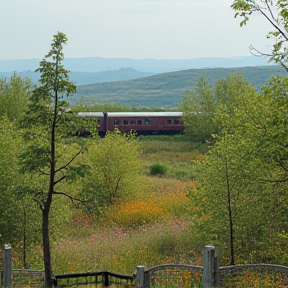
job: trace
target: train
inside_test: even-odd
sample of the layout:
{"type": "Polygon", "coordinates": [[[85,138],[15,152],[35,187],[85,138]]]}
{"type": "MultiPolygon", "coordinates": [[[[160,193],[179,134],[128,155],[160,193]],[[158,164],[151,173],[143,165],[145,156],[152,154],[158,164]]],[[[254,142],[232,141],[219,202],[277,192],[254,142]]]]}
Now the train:
{"type": "MultiPolygon", "coordinates": [[[[77,116],[82,118],[93,119],[97,120],[97,128],[99,136],[104,136],[109,131],[114,131],[117,127],[121,132],[126,133],[130,131],[135,131],[137,135],[152,135],[156,134],[160,135],[173,134],[182,134],[184,131],[183,112],[78,112],[77,116]]],[[[85,136],[86,131],[82,131],[80,136],[85,136]]]]}

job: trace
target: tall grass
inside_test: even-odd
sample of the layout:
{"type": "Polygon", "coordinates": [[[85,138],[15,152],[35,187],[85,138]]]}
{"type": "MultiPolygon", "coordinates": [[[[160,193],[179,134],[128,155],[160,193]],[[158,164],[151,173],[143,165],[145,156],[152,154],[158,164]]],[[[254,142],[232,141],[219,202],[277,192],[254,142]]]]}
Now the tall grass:
{"type": "Polygon", "coordinates": [[[195,179],[195,175],[194,171],[195,167],[195,161],[203,160],[205,156],[204,157],[203,151],[207,151],[207,145],[200,143],[194,143],[189,141],[182,135],[176,135],[172,136],[150,136],[140,137],[141,151],[142,173],[145,175],[149,175],[151,171],[151,165],[159,164],[166,167],[166,171],[165,176],[169,178],[175,178],[182,181],[190,181],[195,179]]]}
{"type": "Polygon", "coordinates": [[[198,260],[197,255],[193,255],[193,250],[191,246],[191,236],[185,231],[190,223],[181,219],[174,221],[169,221],[142,226],[135,229],[129,229],[115,226],[111,228],[103,227],[89,237],[82,238],[66,239],[62,242],[54,243],[53,248],[53,255],[57,255],[53,261],[56,269],[55,273],[69,273],[83,271],[95,271],[108,270],[120,273],[131,274],[133,273],[137,265],[144,265],[148,267],[165,263],[178,263],[195,264],[198,260]]]}

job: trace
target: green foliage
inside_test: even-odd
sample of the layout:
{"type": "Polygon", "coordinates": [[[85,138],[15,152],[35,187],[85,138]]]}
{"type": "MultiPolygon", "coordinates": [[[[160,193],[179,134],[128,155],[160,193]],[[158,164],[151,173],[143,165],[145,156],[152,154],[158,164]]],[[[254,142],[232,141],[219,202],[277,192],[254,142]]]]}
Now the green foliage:
{"type": "Polygon", "coordinates": [[[25,111],[27,107],[28,102],[28,98],[30,94],[33,87],[32,82],[28,78],[24,79],[20,78],[15,72],[10,79],[3,78],[5,79],[0,78],[0,104],[1,102],[0,111],[0,117],[6,115],[9,120],[18,120],[25,111]]]}
{"type": "Polygon", "coordinates": [[[259,200],[259,196],[254,191],[260,188],[249,179],[249,169],[245,153],[237,146],[238,140],[234,135],[224,134],[222,131],[221,137],[212,148],[205,161],[199,164],[196,177],[199,182],[198,189],[191,189],[190,194],[192,203],[193,201],[195,222],[194,228],[198,232],[195,241],[199,237],[200,242],[211,243],[217,246],[223,256],[229,259],[229,264],[233,265],[241,258],[245,245],[249,237],[247,231],[251,232],[247,222],[247,218],[259,219],[260,215],[259,210],[253,207],[259,200]]]}
{"type": "Polygon", "coordinates": [[[17,253],[21,258],[20,262],[18,265],[19,268],[27,268],[31,263],[28,259],[31,255],[31,248],[40,241],[41,237],[41,216],[38,208],[35,203],[31,203],[29,196],[25,195],[22,184],[29,180],[29,175],[27,178],[23,175],[19,174],[18,157],[21,144],[21,138],[14,122],[9,121],[7,117],[2,117],[0,123],[0,149],[1,153],[0,162],[0,201],[2,204],[0,208],[0,242],[1,246],[8,243],[12,245],[14,253],[17,253]]]}
{"type": "MultiPolygon", "coordinates": [[[[68,136],[75,134],[75,125],[71,113],[67,112],[68,104],[64,99],[77,90],[73,83],[69,82],[69,71],[65,69],[61,62],[64,60],[63,47],[67,42],[67,38],[64,33],[58,32],[54,37],[51,45],[51,49],[45,57],[40,63],[40,67],[35,71],[40,73],[40,86],[35,88],[32,92],[29,98],[28,108],[20,123],[21,132],[24,142],[21,148],[21,152],[19,157],[21,166],[21,171],[26,179],[22,186],[22,190],[36,202],[42,213],[42,236],[43,254],[45,273],[45,287],[51,287],[52,283],[52,270],[50,248],[50,237],[53,236],[49,231],[50,213],[54,207],[52,205],[54,197],[58,197],[60,195],[68,197],[72,202],[76,201],[75,194],[72,190],[68,195],[63,184],[65,179],[67,182],[76,181],[78,177],[82,177],[89,171],[89,166],[83,164],[78,161],[79,156],[84,152],[84,141],[81,142],[75,137],[68,136]]],[[[59,211],[59,219],[63,218],[67,210],[62,207],[59,211]]]]}
{"type": "Polygon", "coordinates": [[[150,166],[150,175],[155,176],[155,175],[159,175],[163,176],[165,175],[167,171],[167,167],[164,165],[160,163],[157,163],[150,166]]]}
{"type": "Polygon", "coordinates": [[[213,116],[215,112],[215,97],[213,97],[213,93],[212,86],[208,84],[204,78],[200,78],[198,82],[197,87],[192,91],[186,91],[181,103],[181,109],[184,113],[185,133],[197,141],[203,141],[211,139],[211,134],[217,132],[217,126],[213,122],[213,116]]]}
{"type": "MultiPolygon", "coordinates": [[[[63,99],[76,89],[75,85],[69,82],[68,73],[70,71],[65,70],[61,62],[64,58],[62,47],[66,43],[67,39],[65,34],[59,32],[54,37],[51,50],[40,63],[40,67],[36,70],[41,73],[40,81],[41,85],[33,90],[29,100],[28,109],[21,121],[20,126],[25,144],[20,154],[22,173],[27,172],[34,176],[37,175],[43,180],[38,182],[39,186],[34,188],[42,195],[54,193],[54,186],[65,180],[69,181],[77,179],[77,176],[83,177],[89,167],[74,160],[84,151],[84,142],[70,136],[75,134],[78,120],[74,118],[72,114],[67,111],[68,103],[63,99]],[[49,181],[45,183],[45,179],[50,179],[49,181]],[[51,190],[51,180],[53,185],[51,190]]],[[[47,199],[45,195],[38,204],[43,208],[47,199]]]]}
{"type": "Polygon", "coordinates": [[[255,88],[243,78],[243,76],[235,74],[230,74],[224,79],[219,79],[215,84],[215,88],[208,84],[204,78],[200,78],[197,87],[192,91],[186,91],[181,104],[181,108],[184,113],[185,133],[192,139],[198,141],[208,141],[208,143],[213,142],[213,134],[217,134],[222,129],[215,119],[216,112],[219,107],[224,107],[229,112],[230,107],[238,96],[244,93],[250,93],[250,91],[255,91],[255,88]]]}
{"type": "MultiPolygon", "coordinates": [[[[259,12],[271,25],[274,30],[267,33],[267,38],[275,38],[275,43],[272,49],[272,53],[269,52],[270,60],[271,61],[278,63],[288,71],[288,51],[287,44],[288,38],[287,34],[288,30],[288,18],[287,7],[288,3],[287,0],[272,0],[268,1],[256,0],[235,0],[231,6],[235,12],[235,17],[241,17],[242,21],[240,22],[240,26],[246,25],[248,21],[251,14],[259,12]]],[[[251,46],[252,53],[257,54],[263,55],[267,55],[267,51],[260,51],[252,47],[251,46]]]]}
{"type": "Polygon", "coordinates": [[[283,258],[278,251],[283,242],[282,233],[286,234],[287,228],[287,179],[287,120],[288,101],[287,96],[288,81],[286,77],[273,77],[259,94],[252,90],[248,90],[236,97],[229,107],[220,106],[215,117],[222,127],[222,131],[218,135],[216,144],[212,147],[205,163],[201,165],[197,178],[200,184],[199,189],[191,191],[191,198],[194,203],[195,223],[195,228],[198,232],[195,241],[208,241],[221,248],[221,255],[230,258],[228,251],[232,249],[233,244],[236,257],[236,262],[241,263],[245,260],[249,262],[279,262],[283,258]]]}
{"type": "Polygon", "coordinates": [[[123,198],[133,191],[135,187],[135,180],[139,172],[139,143],[134,133],[122,134],[118,129],[113,132],[108,132],[104,139],[96,139],[91,141],[87,158],[91,167],[91,176],[85,182],[83,194],[87,197],[86,211],[92,213],[101,214],[107,206],[111,205],[116,199],[123,198]]]}
{"type": "Polygon", "coordinates": [[[133,112],[136,109],[130,106],[127,106],[115,103],[102,103],[86,105],[80,103],[74,106],[73,107],[73,111],[77,112],[81,112],[85,111],[89,112],[93,112],[97,111],[102,112],[131,112],[129,111],[133,112]]]}
{"type": "Polygon", "coordinates": [[[21,203],[14,193],[14,188],[17,184],[18,177],[17,168],[17,158],[20,140],[17,134],[17,131],[12,123],[5,117],[1,117],[0,126],[0,151],[1,155],[0,160],[0,201],[2,205],[0,207],[0,241],[1,245],[9,243],[15,243],[14,241],[22,238],[21,223],[22,214],[21,203]]]}

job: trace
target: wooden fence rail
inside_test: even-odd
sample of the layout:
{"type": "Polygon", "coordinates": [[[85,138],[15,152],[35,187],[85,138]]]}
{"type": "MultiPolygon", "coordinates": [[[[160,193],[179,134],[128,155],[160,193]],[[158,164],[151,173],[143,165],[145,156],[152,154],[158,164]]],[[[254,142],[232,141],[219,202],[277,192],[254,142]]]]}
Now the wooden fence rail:
{"type": "Polygon", "coordinates": [[[109,286],[112,284],[129,284],[133,283],[135,279],[135,275],[127,275],[115,273],[108,271],[103,271],[99,272],[76,273],[69,274],[55,275],[55,277],[53,283],[55,287],[64,287],[74,285],[102,284],[102,286],[109,286]]]}

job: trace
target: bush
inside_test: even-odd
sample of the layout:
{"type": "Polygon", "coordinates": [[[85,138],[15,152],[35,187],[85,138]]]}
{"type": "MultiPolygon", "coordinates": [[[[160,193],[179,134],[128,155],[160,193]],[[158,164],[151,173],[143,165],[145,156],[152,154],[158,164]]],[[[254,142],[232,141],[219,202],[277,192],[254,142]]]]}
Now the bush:
{"type": "Polygon", "coordinates": [[[151,165],[150,168],[150,175],[154,175],[152,176],[159,175],[165,175],[167,170],[167,167],[165,165],[158,163],[151,165]]]}

